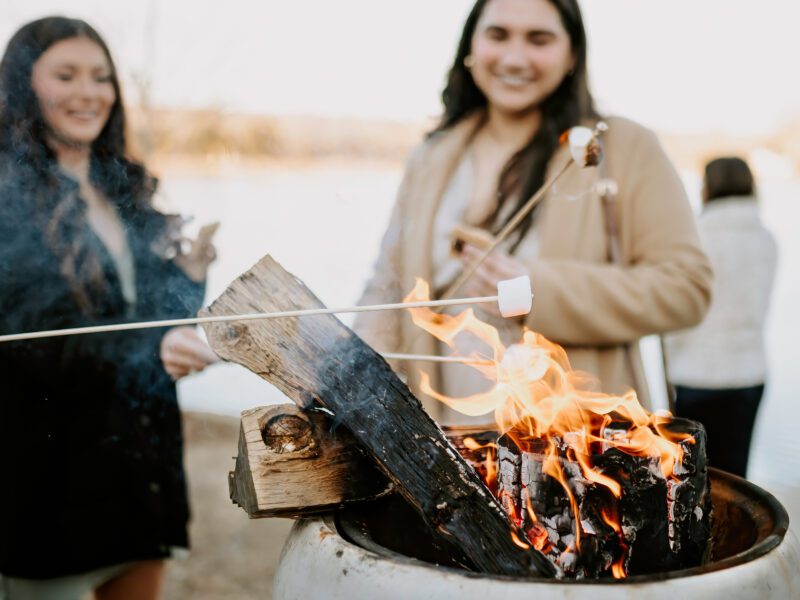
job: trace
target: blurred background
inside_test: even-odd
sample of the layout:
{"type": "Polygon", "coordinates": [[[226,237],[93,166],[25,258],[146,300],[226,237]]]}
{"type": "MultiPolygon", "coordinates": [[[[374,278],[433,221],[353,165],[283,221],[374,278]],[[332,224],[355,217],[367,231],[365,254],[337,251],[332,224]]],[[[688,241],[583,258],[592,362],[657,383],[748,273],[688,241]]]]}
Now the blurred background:
{"type": "MultiPolygon", "coordinates": [[[[440,113],[439,95],[471,0],[408,0],[392,3],[370,0],[212,1],[0,0],[0,44],[26,21],[53,13],[90,21],[108,41],[122,76],[136,153],[162,179],[158,203],[163,210],[195,216],[189,230],[216,219],[222,224],[216,239],[219,256],[209,275],[208,302],[267,252],[302,279],[329,307],[354,304],[366,279],[388,216],[406,156],[440,113]]],[[[757,175],[763,220],[779,240],[780,262],[768,330],[770,376],[757,425],[750,470],[751,479],[775,492],[799,518],[800,460],[797,342],[800,325],[800,207],[800,88],[794,76],[800,48],[800,3],[777,0],[672,0],[582,0],[589,43],[591,84],[602,112],[630,117],[656,130],[680,172],[694,206],[699,209],[701,167],[713,156],[735,154],[748,160],[757,175]]],[[[187,417],[188,459],[195,515],[192,556],[172,566],[167,596],[268,598],[271,572],[288,523],[251,521],[227,500],[226,474],[236,450],[237,416],[245,408],[286,400],[279,391],[238,366],[225,365],[182,381],[178,392],[187,417]]]]}

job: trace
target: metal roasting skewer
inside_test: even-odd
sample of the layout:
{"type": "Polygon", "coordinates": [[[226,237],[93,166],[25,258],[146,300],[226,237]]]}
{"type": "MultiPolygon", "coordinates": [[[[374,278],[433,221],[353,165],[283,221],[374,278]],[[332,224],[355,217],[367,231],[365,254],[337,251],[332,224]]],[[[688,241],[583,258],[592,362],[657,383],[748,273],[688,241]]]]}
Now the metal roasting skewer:
{"type": "Polygon", "coordinates": [[[296,317],[343,313],[351,313],[414,308],[468,305],[498,302],[499,296],[490,296],[436,300],[334,308],[303,309],[279,312],[213,316],[114,324],[10,334],[0,336],[0,343],[7,342],[87,334],[135,330],[151,328],[184,326],[218,322],[235,322],[262,319],[296,317]]]}

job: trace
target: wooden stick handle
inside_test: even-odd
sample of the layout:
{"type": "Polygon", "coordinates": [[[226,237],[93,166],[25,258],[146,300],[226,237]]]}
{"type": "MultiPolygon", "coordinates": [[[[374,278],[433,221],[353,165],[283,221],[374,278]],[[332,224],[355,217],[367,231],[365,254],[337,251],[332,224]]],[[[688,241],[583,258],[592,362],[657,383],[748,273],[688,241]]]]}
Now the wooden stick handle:
{"type": "Polygon", "coordinates": [[[135,330],[151,328],[185,326],[219,322],[233,322],[263,319],[310,316],[343,313],[351,313],[414,308],[477,304],[497,302],[498,296],[486,296],[482,297],[437,300],[335,308],[304,309],[278,312],[245,314],[189,318],[114,324],[12,334],[0,336],[0,343],[5,342],[85,334],[135,330]]]}

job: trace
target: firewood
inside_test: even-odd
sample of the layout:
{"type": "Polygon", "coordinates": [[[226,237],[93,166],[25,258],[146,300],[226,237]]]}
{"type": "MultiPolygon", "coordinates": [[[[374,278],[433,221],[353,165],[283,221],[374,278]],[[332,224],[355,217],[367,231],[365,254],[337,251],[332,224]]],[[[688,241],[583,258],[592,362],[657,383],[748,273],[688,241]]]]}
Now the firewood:
{"type": "MultiPolygon", "coordinates": [[[[403,382],[397,376],[382,357],[332,315],[230,323],[207,324],[205,328],[211,346],[220,357],[243,365],[276,386],[301,407],[320,406],[330,411],[337,426],[347,427],[357,442],[433,530],[455,543],[477,570],[491,574],[553,576],[557,571],[540,552],[518,546],[511,534],[522,535],[510,523],[504,511],[472,468],[464,461],[403,382]]],[[[214,315],[277,311],[323,306],[298,278],[293,277],[268,255],[234,282],[204,313],[214,315]]]]}
{"type": "MultiPolygon", "coordinates": [[[[375,500],[393,490],[393,486],[359,449],[356,442],[344,427],[335,427],[329,415],[316,411],[303,411],[292,403],[250,409],[242,413],[238,451],[234,470],[229,473],[230,500],[245,510],[251,518],[296,518],[339,509],[349,504],[375,500]]],[[[461,456],[485,479],[485,452],[472,450],[466,447],[465,438],[471,438],[482,444],[495,442],[498,432],[480,427],[465,426],[447,427],[443,431],[461,456]]]]}
{"type": "Polygon", "coordinates": [[[658,458],[631,455],[614,448],[606,448],[591,457],[592,466],[621,484],[621,499],[615,499],[609,489],[586,478],[578,462],[562,458],[568,452],[567,445],[556,440],[560,467],[572,497],[572,501],[560,482],[544,473],[545,449],[541,439],[522,449],[509,434],[498,439],[498,492],[507,511],[517,519],[530,540],[572,578],[611,576],[614,566],[629,576],[700,566],[710,555],[711,497],[707,474],[704,429],[698,423],[676,418],[667,427],[679,433],[690,433],[692,438],[682,441],[683,457],[672,478],[662,476],[658,458]],[[575,508],[581,520],[576,523],[575,508]]]}
{"type": "Polygon", "coordinates": [[[254,408],[242,413],[238,455],[234,471],[229,474],[230,498],[245,510],[251,518],[284,516],[297,517],[331,510],[351,502],[376,498],[392,489],[391,484],[359,450],[345,428],[332,429],[330,420],[324,414],[302,411],[294,405],[284,405],[254,408]]]}

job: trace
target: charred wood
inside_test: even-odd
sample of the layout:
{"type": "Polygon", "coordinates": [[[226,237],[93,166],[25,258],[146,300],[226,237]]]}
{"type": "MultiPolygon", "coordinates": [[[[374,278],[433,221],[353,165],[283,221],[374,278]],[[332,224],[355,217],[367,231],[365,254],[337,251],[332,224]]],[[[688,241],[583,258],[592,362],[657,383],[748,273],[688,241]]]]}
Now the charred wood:
{"type": "Polygon", "coordinates": [[[577,578],[646,574],[696,566],[703,563],[710,554],[711,499],[708,481],[705,448],[705,432],[699,424],[677,419],[669,427],[691,434],[693,439],[681,442],[683,457],[671,478],[664,478],[657,458],[630,455],[612,447],[599,448],[589,459],[592,467],[621,484],[621,498],[616,498],[609,488],[588,479],[577,461],[570,457],[571,448],[561,440],[555,440],[559,466],[564,483],[545,472],[546,449],[542,441],[521,442],[508,434],[498,440],[498,494],[511,518],[526,532],[529,541],[562,569],[566,575],[577,578]]]}
{"type": "MultiPolygon", "coordinates": [[[[361,448],[423,517],[431,529],[459,547],[476,570],[495,574],[552,576],[557,570],[539,552],[519,547],[510,536],[511,526],[505,512],[475,472],[456,451],[433,420],[425,412],[420,403],[394,373],[384,359],[332,315],[210,324],[204,327],[213,348],[223,358],[243,365],[273,384],[303,408],[319,405],[329,411],[336,425],[347,428],[361,448]]],[[[271,257],[266,257],[238,279],[205,311],[209,316],[320,307],[321,303],[299,280],[281,268],[271,257]]]]}

